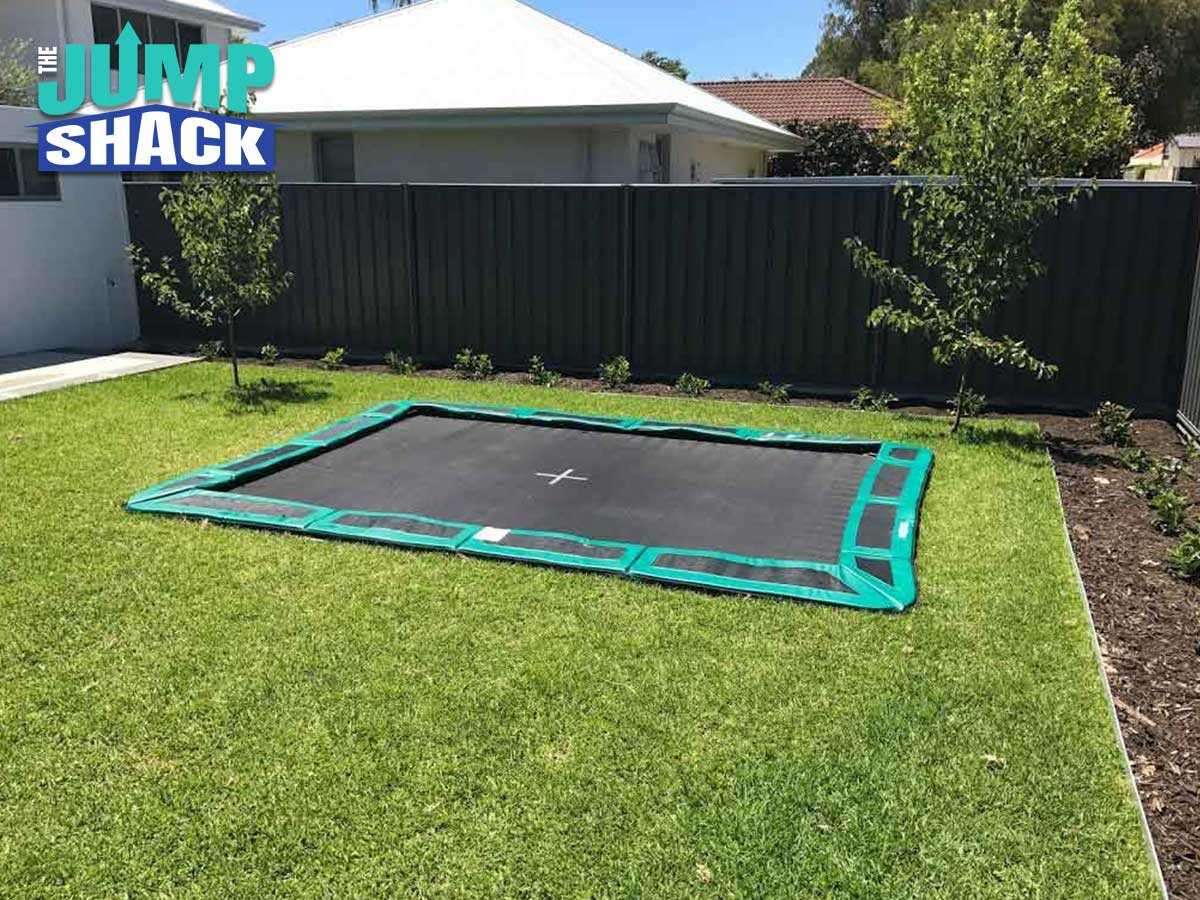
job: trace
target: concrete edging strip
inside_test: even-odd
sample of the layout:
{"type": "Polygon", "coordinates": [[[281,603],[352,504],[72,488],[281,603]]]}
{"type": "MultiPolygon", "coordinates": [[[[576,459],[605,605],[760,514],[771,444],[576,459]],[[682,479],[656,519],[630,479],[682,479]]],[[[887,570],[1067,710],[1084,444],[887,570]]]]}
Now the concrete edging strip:
{"type": "Polygon", "coordinates": [[[1122,754],[1127,782],[1132,793],[1134,803],[1137,809],[1145,848],[1149,851],[1153,874],[1156,879],[1163,900],[1170,900],[1169,894],[1146,812],[1142,802],[1114,702],[1114,698],[1104,666],[1104,661],[1088,597],[1071,539],[1056,468],[1051,458],[1051,465],[1065,543],[1077,587],[1086,615],[1093,652],[1115,735],[1122,754]]]}

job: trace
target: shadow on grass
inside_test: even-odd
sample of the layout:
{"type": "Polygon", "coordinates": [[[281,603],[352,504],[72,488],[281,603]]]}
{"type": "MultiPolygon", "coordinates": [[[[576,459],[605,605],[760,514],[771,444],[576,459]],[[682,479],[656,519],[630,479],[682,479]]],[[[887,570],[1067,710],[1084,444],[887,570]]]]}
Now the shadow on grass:
{"type": "Polygon", "coordinates": [[[1019,431],[1004,427],[983,428],[970,421],[961,424],[957,439],[964,444],[985,447],[994,447],[1011,452],[1012,457],[1028,461],[1030,456],[1046,452],[1047,447],[1045,438],[1041,430],[1029,431],[1019,431]]]}
{"type": "Polygon", "coordinates": [[[932,440],[947,439],[963,445],[999,449],[1008,457],[1019,462],[1036,463],[1039,455],[1047,451],[1047,444],[1041,430],[1017,429],[1009,426],[1005,420],[1000,418],[981,418],[964,420],[957,435],[952,435],[950,431],[951,418],[947,415],[937,416],[909,413],[900,410],[895,415],[913,428],[913,433],[906,440],[932,440]]]}
{"type": "Polygon", "coordinates": [[[264,378],[220,391],[206,391],[178,394],[172,399],[186,401],[220,402],[232,416],[256,413],[268,413],[282,406],[323,401],[331,396],[328,381],[312,379],[282,380],[264,378]]]}
{"type": "Polygon", "coordinates": [[[226,406],[234,414],[269,412],[279,406],[322,401],[332,395],[326,387],[330,382],[305,379],[284,381],[266,378],[247,383],[238,388],[229,388],[224,396],[226,406]]]}

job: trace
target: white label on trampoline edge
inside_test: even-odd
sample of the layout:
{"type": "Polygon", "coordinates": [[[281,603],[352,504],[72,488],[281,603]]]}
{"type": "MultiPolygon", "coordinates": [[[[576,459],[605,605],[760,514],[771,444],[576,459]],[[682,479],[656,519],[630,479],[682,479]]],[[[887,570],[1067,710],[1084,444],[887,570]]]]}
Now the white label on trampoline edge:
{"type": "Polygon", "coordinates": [[[482,528],[474,535],[474,539],[480,541],[496,543],[502,541],[509,533],[509,529],[503,529],[489,526],[482,528]]]}
{"type": "Polygon", "coordinates": [[[905,520],[900,523],[898,529],[898,537],[902,540],[908,536],[910,524],[909,521],[905,520]]]}

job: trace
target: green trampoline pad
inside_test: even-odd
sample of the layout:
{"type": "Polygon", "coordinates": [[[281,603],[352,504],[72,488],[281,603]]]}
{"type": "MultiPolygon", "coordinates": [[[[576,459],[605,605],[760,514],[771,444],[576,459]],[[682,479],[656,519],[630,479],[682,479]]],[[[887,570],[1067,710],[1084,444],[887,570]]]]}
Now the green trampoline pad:
{"type": "Polygon", "coordinates": [[[250,455],[183,475],[135,495],[127,504],[132,511],[171,514],[311,535],[434,549],[598,571],[684,586],[810,600],[869,609],[902,610],[916,601],[915,553],[919,510],[934,458],[928,449],[885,442],[638,419],[591,417],[547,410],[397,401],[378,406],[250,455]]]}

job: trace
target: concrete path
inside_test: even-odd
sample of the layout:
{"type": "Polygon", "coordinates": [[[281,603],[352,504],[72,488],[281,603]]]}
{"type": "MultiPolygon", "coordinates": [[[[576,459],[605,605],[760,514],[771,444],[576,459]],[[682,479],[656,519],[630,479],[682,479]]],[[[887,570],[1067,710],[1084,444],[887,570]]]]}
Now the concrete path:
{"type": "Polygon", "coordinates": [[[46,352],[19,354],[0,358],[0,401],[30,395],[73,385],[103,380],[175,366],[194,361],[196,357],[130,352],[93,356],[77,353],[51,351],[46,352]]]}

